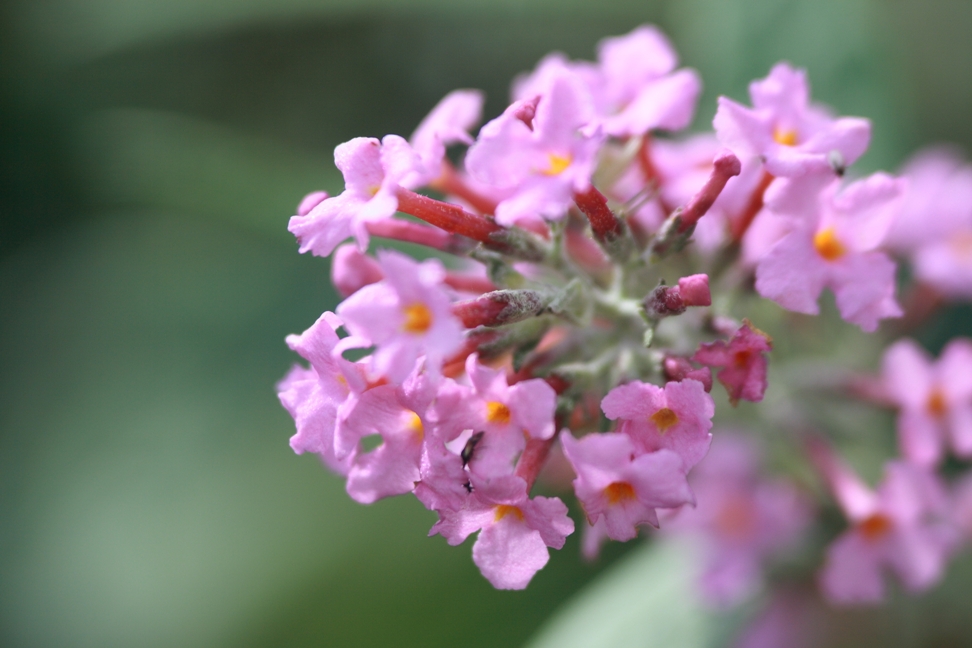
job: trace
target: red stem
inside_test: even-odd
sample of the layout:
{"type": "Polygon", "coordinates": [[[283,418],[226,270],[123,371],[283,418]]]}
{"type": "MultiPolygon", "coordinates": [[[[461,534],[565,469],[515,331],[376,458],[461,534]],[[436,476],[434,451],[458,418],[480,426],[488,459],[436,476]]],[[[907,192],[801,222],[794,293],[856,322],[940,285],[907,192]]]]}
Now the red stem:
{"type": "Polygon", "coordinates": [[[730,227],[733,242],[739,243],[745,234],[754,219],[763,207],[764,203],[764,196],[765,192],[774,179],[774,176],[765,171],[758,185],[754,190],[744,209],[731,224],[730,227]]]}
{"type": "Polygon", "coordinates": [[[723,151],[714,160],[712,173],[702,188],[692,199],[683,211],[680,218],[681,222],[678,232],[683,233],[687,231],[697,223],[700,218],[704,216],[721,193],[730,178],[739,175],[741,168],[741,163],[735,155],[728,151],[723,151]]]}
{"type": "Polygon", "coordinates": [[[441,175],[430,184],[432,188],[445,194],[455,196],[462,199],[482,214],[494,214],[498,202],[479,193],[467,184],[448,160],[444,160],[441,175]]]}
{"type": "Polygon", "coordinates": [[[545,464],[551,449],[555,443],[560,430],[558,428],[551,438],[546,440],[530,438],[527,442],[526,447],[515,468],[515,475],[525,480],[527,484],[527,493],[531,490],[541,470],[545,464]]]}
{"type": "Polygon", "coordinates": [[[436,200],[399,187],[397,191],[398,205],[398,210],[418,218],[451,233],[461,235],[483,243],[492,243],[490,235],[504,229],[490,220],[478,215],[470,213],[460,206],[436,200]]]}
{"type": "Polygon", "coordinates": [[[438,228],[398,219],[385,219],[366,223],[368,231],[371,235],[385,238],[428,246],[440,250],[446,251],[451,248],[451,234],[438,228]]]}
{"type": "MultiPolygon", "coordinates": [[[[651,145],[651,135],[647,134],[642,138],[642,143],[638,150],[637,159],[647,182],[656,184],[656,188],[660,189],[662,182],[661,175],[651,159],[650,149],[651,145]]],[[[669,214],[674,211],[674,207],[670,205],[662,198],[659,190],[657,198],[664,214],[669,214]]]]}

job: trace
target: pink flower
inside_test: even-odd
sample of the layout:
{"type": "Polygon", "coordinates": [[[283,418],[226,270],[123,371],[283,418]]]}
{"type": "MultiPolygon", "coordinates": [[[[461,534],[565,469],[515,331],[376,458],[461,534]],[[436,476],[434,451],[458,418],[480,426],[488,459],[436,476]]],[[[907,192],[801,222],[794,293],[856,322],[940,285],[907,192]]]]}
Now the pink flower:
{"type": "Polygon", "coordinates": [[[708,276],[703,273],[680,278],[675,286],[660,285],[650,292],[644,301],[644,306],[647,316],[653,319],[682,314],[688,306],[711,306],[711,295],[708,283],[708,276]]]}
{"type": "MultiPolygon", "coordinates": [[[[782,238],[756,266],[756,289],[764,297],[771,299],[789,310],[809,314],[818,314],[817,299],[825,286],[833,290],[842,317],[869,332],[875,330],[881,318],[900,316],[901,310],[894,298],[895,263],[877,249],[886,234],[903,188],[903,182],[879,173],[853,183],[838,194],[838,180],[831,183],[814,199],[811,191],[800,204],[795,197],[801,193],[794,190],[792,198],[781,202],[793,209],[788,213],[800,219],[794,230],[782,238]]],[[[811,175],[802,181],[815,188],[819,180],[811,175]]]]}
{"type": "Polygon", "coordinates": [[[885,351],[882,367],[882,380],[887,396],[899,409],[897,425],[901,452],[908,460],[927,467],[934,466],[942,460],[946,437],[955,454],[963,458],[972,457],[972,340],[956,338],[945,347],[938,362],[933,362],[927,353],[912,340],[900,340],[885,351]]]}
{"type": "Polygon", "coordinates": [[[901,172],[909,184],[901,209],[888,236],[887,246],[909,257],[913,264],[915,277],[951,299],[972,299],[972,166],[949,149],[929,149],[914,156],[901,172]]]}
{"type": "Polygon", "coordinates": [[[690,469],[706,455],[711,438],[711,419],[714,414],[714,403],[700,382],[690,379],[679,382],[669,382],[662,388],[643,382],[635,381],[614,388],[602,399],[601,408],[609,420],[622,420],[618,430],[629,435],[639,453],[651,452],[662,449],[669,449],[678,454],[685,463],[686,470],[690,469]]]}
{"type": "Polygon", "coordinates": [[[602,40],[598,46],[600,81],[592,90],[603,116],[604,132],[619,137],[638,136],[657,128],[674,131],[683,129],[690,124],[701,88],[701,80],[695,70],[687,69],[673,71],[678,62],[677,55],[665,35],[654,25],[642,25],[626,35],[602,40]]]}
{"type": "Polygon", "coordinates": [[[442,286],[445,271],[440,261],[432,259],[419,263],[399,253],[388,251],[380,251],[378,258],[385,280],[360,289],[339,305],[337,310],[349,332],[357,339],[360,346],[378,346],[371,359],[375,373],[384,376],[393,383],[400,383],[412,370],[420,356],[425,356],[428,370],[437,373],[444,359],[460,349],[463,339],[463,329],[460,323],[451,313],[449,298],[442,286]]]}
{"type": "Polygon", "coordinates": [[[385,497],[411,492],[420,478],[419,470],[424,440],[430,424],[428,409],[435,395],[434,380],[417,369],[403,384],[397,387],[390,385],[377,386],[364,392],[335,439],[338,456],[353,456],[346,485],[347,493],[358,502],[368,504],[385,497]],[[373,435],[381,436],[381,445],[368,452],[362,452],[359,446],[361,439],[373,435]]]}
{"type": "Polygon", "coordinates": [[[574,526],[567,514],[567,507],[557,498],[536,497],[531,499],[527,496],[526,483],[518,477],[510,475],[483,481],[474,481],[473,491],[463,508],[456,512],[448,512],[433,526],[430,535],[442,534],[451,545],[460,545],[472,532],[481,531],[473,547],[473,559],[485,578],[497,589],[523,589],[549,559],[548,547],[559,549],[563,547],[567,535],[573,532],[574,526]]]}
{"type": "Polygon", "coordinates": [[[635,446],[630,437],[620,433],[589,434],[578,441],[566,433],[560,437],[565,454],[578,476],[573,482],[575,492],[583,507],[590,525],[595,525],[603,515],[606,535],[615,540],[628,541],[637,535],[637,526],[645,523],[658,526],[657,508],[671,508],[695,501],[686,479],[686,466],[679,455],[667,449],[636,455],[635,446]]]}
{"type": "Polygon", "coordinates": [[[747,108],[725,97],[720,96],[718,110],[713,123],[720,140],[744,160],[748,157],[763,158],[766,170],[774,176],[793,177],[812,171],[821,171],[836,168],[840,173],[866,150],[870,137],[870,122],[859,118],[832,118],[821,108],[809,104],[809,88],[804,70],[795,70],[786,63],[777,63],[766,78],[749,84],[753,108],[747,108]]]}
{"type": "Polygon", "coordinates": [[[584,134],[581,129],[589,123],[593,115],[590,97],[583,83],[574,75],[564,72],[552,76],[544,92],[531,100],[515,102],[502,115],[483,126],[476,141],[467,152],[466,166],[474,179],[511,193],[495,209],[496,221],[503,225],[509,225],[541,215],[549,219],[560,220],[572,203],[574,193],[588,189],[601,136],[584,134]]]}
{"type": "Polygon", "coordinates": [[[362,251],[368,247],[369,236],[366,227],[367,222],[391,218],[397,210],[396,190],[400,184],[410,186],[417,181],[421,165],[420,159],[403,138],[388,134],[381,142],[373,138],[356,138],[337,146],[335,150],[335,163],[344,176],[345,190],[341,195],[322,200],[305,215],[299,213],[290,219],[288,230],[298,238],[301,253],[309,251],[318,256],[328,256],[339,243],[353,235],[362,251]]]}
{"type": "Polygon", "coordinates": [[[427,184],[437,179],[442,174],[442,166],[447,146],[456,143],[472,144],[473,139],[468,133],[480,120],[484,97],[482,92],[477,90],[456,90],[445,96],[422,121],[410,138],[410,144],[419,156],[423,167],[422,180],[419,184],[427,184]]]}
{"type": "Polygon", "coordinates": [[[753,327],[747,320],[733,335],[728,343],[720,341],[701,345],[691,360],[710,367],[724,367],[716,376],[727,390],[731,401],[734,405],[741,399],[757,402],[761,401],[767,387],[767,360],[765,354],[772,349],[772,341],[765,333],[753,327]]]}
{"type": "Polygon", "coordinates": [[[748,438],[723,431],[717,434],[711,450],[705,461],[692,474],[691,483],[698,502],[695,508],[683,507],[664,528],[672,533],[692,535],[700,541],[707,557],[700,584],[703,594],[713,604],[723,606],[735,604],[756,591],[763,579],[763,572],[768,562],[782,552],[793,547],[810,520],[809,505],[790,482],[762,477],[758,447],[748,438]]]}
{"type": "Polygon", "coordinates": [[[554,413],[556,406],[556,393],[543,379],[529,379],[508,387],[505,371],[491,369],[479,363],[477,354],[472,354],[466,360],[466,372],[474,390],[463,404],[471,410],[470,429],[485,433],[471,462],[473,472],[485,477],[512,473],[512,461],[523,451],[527,438],[550,439],[555,432],[554,413]]]}
{"type": "Polygon", "coordinates": [[[876,493],[860,482],[859,478],[827,451],[818,450],[818,460],[837,500],[852,526],[830,545],[819,579],[824,593],[832,602],[844,604],[881,602],[885,594],[883,571],[888,568],[895,573],[909,592],[920,592],[934,585],[942,576],[946,562],[955,544],[954,530],[945,523],[947,508],[945,491],[935,475],[908,463],[892,461],[886,465],[884,480],[876,493]]]}
{"type": "Polygon", "coordinates": [[[353,404],[352,385],[359,391],[364,389],[363,379],[358,367],[343,358],[334,356],[333,351],[339,340],[335,330],[342,323],[333,313],[327,312],[320,317],[317,322],[301,335],[287,336],[287,345],[311,363],[310,368],[295,366],[277,386],[278,398],[294,419],[298,431],[290,440],[290,445],[297,454],[308,452],[318,454],[328,467],[341,474],[346,474],[349,468],[349,459],[345,454],[339,459],[335,451],[335,430],[353,404]]]}

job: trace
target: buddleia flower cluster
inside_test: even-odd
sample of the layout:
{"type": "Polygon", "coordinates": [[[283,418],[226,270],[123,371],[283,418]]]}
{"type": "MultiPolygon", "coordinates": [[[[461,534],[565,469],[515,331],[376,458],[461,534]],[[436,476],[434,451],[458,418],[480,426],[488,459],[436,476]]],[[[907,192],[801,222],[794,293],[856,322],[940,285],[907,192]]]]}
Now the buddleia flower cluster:
{"type": "Polygon", "coordinates": [[[921,153],[900,174],[855,175],[853,165],[869,146],[870,124],[865,118],[839,117],[811,101],[805,72],[781,62],[749,87],[751,106],[720,96],[712,132],[686,135],[702,87],[697,71],[679,67],[676,52],[657,27],[645,26],[599,44],[595,63],[552,54],[514,81],[510,106],[480,127],[483,93],[462,89],[445,96],[409,137],[355,138],[334,149],[346,186],[341,194],[310,193],[289,222],[302,252],[331,258],[332,281],[345,300],[286,343],[309,364],[295,366],[278,386],[279,398],[297,425],[290,444],[297,453],[312,453],[346,481],[347,495],[363,504],[410,493],[439,517],[431,530],[455,546],[477,533],[471,556],[485,578],[498,589],[523,589],[578,526],[590,558],[606,540],[628,541],[647,526],[699,538],[708,554],[701,590],[716,605],[736,603],[761,587],[769,564],[814,534],[827,507],[838,507],[846,521],[813,568],[825,597],[840,603],[880,601],[889,575],[913,592],[933,585],[972,531],[972,483],[941,471],[945,458],[972,459],[972,341],[955,339],[935,361],[910,339],[895,340],[872,373],[845,371],[833,386],[842,396],[898,411],[899,456],[888,458],[884,481],[874,490],[858,478],[826,435],[799,421],[779,431],[825,489],[768,466],[759,436],[740,429],[712,431],[716,395],[730,405],[763,400],[774,341],[759,328],[767,299],[792,312],[815,316],[827,288],[845,325],[890,339],[946,302],[972,298],[972,167],[945,149],[921,153]],[[545,492],[570,491],[582,514],[573,520],[563,499],[534,494],[537,478],[547,464],[573,478],[548,478],[545,492]],[[382,240],[425,246],[422,261],[382,246],[382,240]],[[910,277],[898,297],[898,262],[910,277]]]}

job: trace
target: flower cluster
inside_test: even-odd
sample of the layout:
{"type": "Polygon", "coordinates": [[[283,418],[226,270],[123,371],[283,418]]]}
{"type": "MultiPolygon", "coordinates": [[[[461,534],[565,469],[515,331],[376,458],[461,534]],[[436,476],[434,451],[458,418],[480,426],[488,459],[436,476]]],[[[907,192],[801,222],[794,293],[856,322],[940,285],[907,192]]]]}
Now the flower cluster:
{"type": "MultiPolygon", "coordinates": [[[[344,301],[287,344],[310,364],[295,366],[278,387],[280,400],[296,421],[293,450],[317,454],[327,467],[345,477],[348,495],[362,504],[410,492],[439,516],[431,531],[455,545],[477,532],[472,559],[495,588],[523,589],[575,529],[564,501],[532,492],[551,456],[571,468],[585,555],[593,557],[604,540],[630,541],[646,525],[700,538],[710,558],[701,583],[711,602],[734,604],[760,587],[778,557],[792,551],[826,503],[793,478],[770,474],[755,435],[712,430],[717,400],[760,402],[768,388],[767,360],[774,343],[750,318],[756,296],[771,300],[788,312],[816,315],[824,288],[832,291],[841,319],[869,333],[890,317],[911,325],[947,300],[972,297],[972,168],[943,150],[921,154],[897,177],[885,173],[853,178],[852,165],[867,150],[871,127],[866,119],[836,116],[811,101],[805,73],[782,62],[750,86],[751,107],[720,97],[711,133],[672,137],[691,123],[702,84],[696,71],[678,67],[677,55],[660,30],[647,26],[600,42],[595,63],[552,54],[514,82],[510,107],[478,129],[484,96],[462,89],[444,97],[410,137],[357,138],[336,147],[334,159],[346,182],[342,194],[311,193],[288,225],[303,251],[331,259],[332,279],[344,301]],[[388,249],[368,254],[371,237],[426,246],[431,258],[420,261],[388,249]],[[911,266],[913,278],[900,303],[896,296],[897,259],[911,266]]],[[[915,592],[935,582],[969,530],[969,487],[950,495],[939,469],[948,450],[961,460],[972,459],[972,341],[954,341],[935,364],[913,341],[890,345],[880,375],[834,382],[844,393],[899,410],[900,457],[888,461],[885,481],[875,493],[862,483],[821,434],[806,435],[807,420],[778,433],[810,460],[850,524],[822,554],[819,580],[826,597],[837,602],[880,601],[886,568],[915,592]]]]}

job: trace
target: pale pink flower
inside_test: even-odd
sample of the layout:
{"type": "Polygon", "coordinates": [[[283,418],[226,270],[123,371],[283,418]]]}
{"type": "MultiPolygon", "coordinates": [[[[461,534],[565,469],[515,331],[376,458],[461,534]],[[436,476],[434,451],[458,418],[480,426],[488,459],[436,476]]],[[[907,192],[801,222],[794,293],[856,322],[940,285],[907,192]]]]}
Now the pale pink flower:
{"type": "Polygon", "coordinates": [[[655,129],[680,130],[690,125],[702,86],[698,73],[691,69],[674,70],[678,63],[677,55],[666,36],[654,25],[642,25],[626,35],[602,40],[598,45],[599,81],[592,89],[605,132],[610,135],[620,137],[639,136],[655,129]]]}
{"type": "MultiPolygon", "coordinates": [[[[794,198],[780,201],[790,207],[789,213],[800,221],[759,262],[756,269],[756,289],[764,297],[771,299],[789,310],[809,314],[819,313],[817,301],[824,287],[828,287],[834,292],[841,317],[868,332],[875,330],[880,319],[900,316],[901,310],[895,299],[895,264],[887,255],[877,249],[886,234],[903,188],[903,182],[880,172],[850,185],[838,193],[839,181],[834,180],[818,194],[811,190],[806,193],[801,203],[794,198]]],[[[818,186],[819,180],[812,175],[804,180],[813,190],[818,186]]]]}
{"type": "Polygon", "coordinates": [[[431,423],[428,416],[428,409],[435,395],[435,381],[418,369],[400,386],[385,385],[374,387],[364,392],[334,439],[338,456],[353,455],[348,475],[346,490],[351,497],[361,503],[368,504],[385,497],[411,492],[420,478],[419,470],[424,440],[431,423]],[[374,435],[381,436],[381,444],[366,453],[361,450],[360,443],[363,438],[374,435]]]}
{"type": "Polygon", "coordinates": [[[948,512],[945,492],[936,475],[906,462],[891,462],[886,465],[884,480],[875,493],[833,455],[818,450],[818,459],[834,495],[852,526],[829,546],[819,581],[827,598],[838,604],[879,603],[885,596],[884,571],[893,571],[908,591],[915,592],[926,590],[940,580],[956,539],[954,529],[946,523],[948,512]]]}
{"type": "Polygon", "coordinates": [[[716,376],[726,389],[733,404],[742,399],[754,402],[761,401],[767,387],[767,360],[765,354],[773,348],[769,336],[746,322],[735,332],[729,342],[718,341],[701,345],[691,360],[712,367],[723,367],[716,376]]]}
{"type": "Polygon", "coordinates": [[[678,382],[668,382],[663,388],[647,383],[635,381],[614,388],[602,399],[601,408],[609,420],[620,420],[619,431],[630,435],[639,454],[668,448],[678,454],[685,463],[686,470],[690,469],[704,457],[710,442],[714,403],[700,382],[689,378],[678,382]]]}
{"type": "Polygon", "coordinates": [[[515,102],[499,117],[484,125],[466,157],[466,167],[474,179],[512,193],[499,203],[495,211],[496,221],[503,225],[510,225],[539,215],[554,220],[562,218],[573,201],[573,194],[589,188],[597,151],[602,138],[596,134],[585,134],[581,129],[590,123],[593,114],[590,96],[584,84],[574,75],[565,72],[552,76],[544,92],[529,100],[515,102]]]}
{"type": "Polygon", "coordinates": [[[743,160],[753,157],[762,158],[767,171],[775,176],[792,177],[809,172],[835,169],[840,172],[859,158],[867,148],[870,137],[870,123],[866,119],[847,117],[834,119],[823,109],[809,103],[809,88],[804,71],[795,69],[786,63],[777,63],[765,79],[752,82],[749,89],[754,108],[747,108],[725,97],[720,97],[718,109],[713,123],[720,140],[743,160]]]}
{"type": "Polygon", "coordinates": [[[352,392],[364,390],[364,378],[357,365],[333,354],[339,339],[334,330],[342,324],[333,313],[326,312],[312,326],[300,335],[287,336],[287,345],[311,363],[310,368],[295,366],[277,386],[278,398],[294,419],[297,430],[290,440],[290,445],[297,454],[308,452],[318,454],[328,467],[342,474],[347,474],[350,459],[345,452],[339,459],[335,450],[335,432],[340,423],[347,415],[356,400],[352,392]]]}
{"type": "Polygon", "coordinates": [[[671,450],[664,449],[638,455],[630,436],[620,433],[589,434],[578,441],[566,433],[560,436],[565,455],[578,475],[573,483],[575,492],[584,509],[589,523],[594,526],[603,516],[605,534],[615,540],[628,541],[637,535],[637,526],[643,524],[658,526],[657,508],[670,508],[688,503],[694,504],[694,499],[686,479],[686,467],[680,456],[671,450]]]}
{"type": "Polygon", "coordinates": [[[543,379],[530,379],[508,386],[505,370],[493,370],[478,362],[478,353],[467,357],[466,369],[472,388],[461,406],[469,410],[468,427],[477,432],[485,432],[469,465],[473,472],[484,478],[512,473],[514,459],[523,451],[527,438],[549,439],[555,433],[554,414],[556,406],[556,393],[543,379]]]}
{"type": "Polygon", "coordinates": [[[882,380],[887,397],[899,408],[897,424],[901,451],[905,458],[926,467],[938,464],[943,458],[946,441],[956,454],[963,458],[972,457],[972,341],[963,338],[954,340],[946,346],[937,362],[933,362],[929,355],[913,340],[900,340],[886,350],[882,365],[882,380]]]}
{"type": "MultiPolygon", "coordinates": [[[[404,139],[395,135],[388,135],[380,142],[374,138],[356,138],[337,146],[335,150],[335,163],[344,176],[345,190],[342,194],[321,200],[305,216],[299,213],[291,218],[287,229],[298,238],[301,253],[309,251],[318,256],[328,256],[337,245],[353,235],[361,251],[367,249],[369,238],[367,227],[368,222],[391,218],[399,207],[396,193],[399,185],[412,186],[418,181],[421,164],[418,156],[404,139]]],[[[300,207],[306,207],[311,198],[307,197],[300,207]]]]}
{"type": "Polygon", "coordinates": [[[428,371],[438,372],[444,359],[460,349],[463,339],[463,326],[451,313],[449,297],[442,286],[445,271],[440,261],[432,259],[419,263],[399,253],[381,250],[378,258],[385,280],[360,289],[339,305],[337,311],[344,321],[346,329],[357,339],[360,346],[377,346],[370,359],[375,373],[385,377],[393,383],[399,383],[412,371],[418,358],[425,355],[428,371]]]}
{"type": "Polygon", "coordinates": [[[763,574],[769,561],[794,546],[810,521],[809,504],[789,481],[763,477],[758,447],[748,438],[724,431],[717,434],[706,460],[695,469],[690,480],[698,502],[695,508],[684,507],[663,527],[672,533],[690,535],[699,541],[705,553],[706,564],[701,576],[700,589],[709,602],[718,606],[734,605],[758,590],[763,580],[763,574]]]}
{"type": "Polygon", "coordinates": [[[525,482],[517,476],[510,475],[489,480],[474,481],[472,493],[459,511],[441,513],[441,519],[431,528],[430,535],[442,534],[451,545],[461,544],[472,532],[481,531],[473,547],[473,559],[485,578],[497,589],[524,589],[533,577],[549,560],[548,547],[559,549],[563,547],[567,535],[573,532],[574,524],[567,514],[567,508],[558,498],[528,497],[525,482]]]}
{"type": "Polygon", "coordinates": [[[480,121],[484,97],[483,92],[476,90],[455,90],[444,97],[421,122],[412,135],[409,142],[421,159],[423,170],[419,184],[427,184],[437,179],[441,174],[447,146],[457,143],[472,144],[473,139],[468,132],[480,121]]]}

